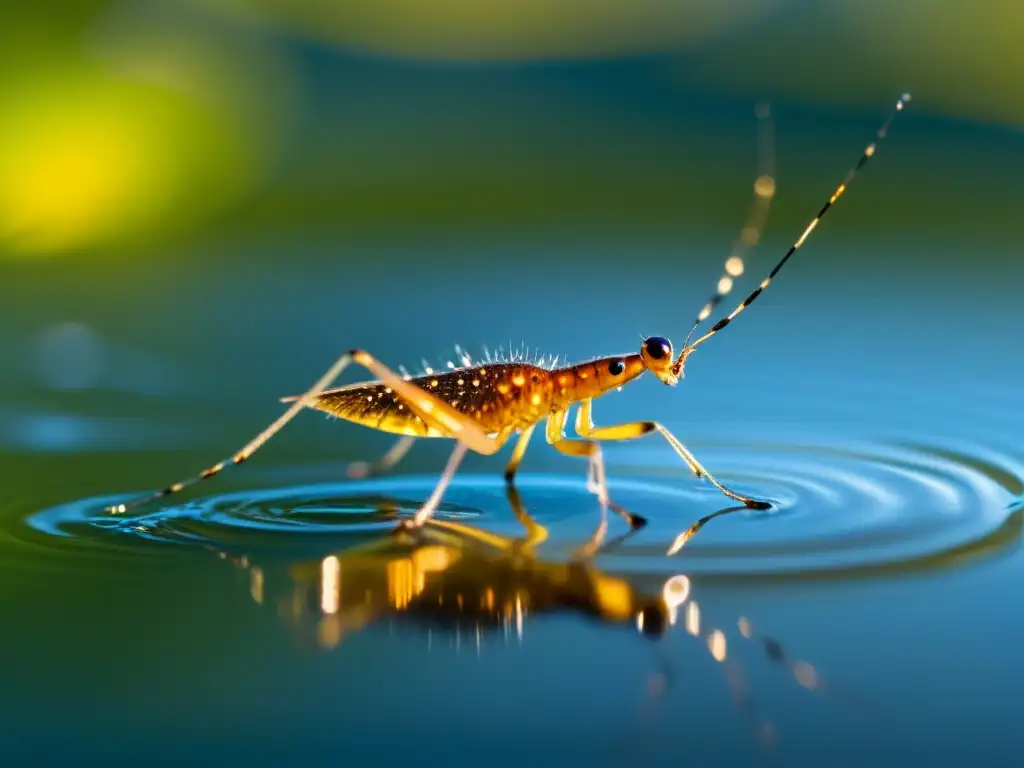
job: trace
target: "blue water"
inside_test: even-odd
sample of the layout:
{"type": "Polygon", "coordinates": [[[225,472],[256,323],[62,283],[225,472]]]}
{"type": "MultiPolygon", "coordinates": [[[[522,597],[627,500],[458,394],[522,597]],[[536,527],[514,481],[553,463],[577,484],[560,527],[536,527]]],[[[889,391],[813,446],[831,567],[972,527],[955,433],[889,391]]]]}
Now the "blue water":
{"type": "Polygon", "coordinates": [[[500,478],[506,456],[469,458],[422,537],[395,536],[395,524],[428,496],[448,451],[445,444],[418,444],[392,476],[347,481],[344,464],[383,453],[390,441],[361,428],[305,414],[247,464],[134,515],[111,518],[102,507],[167,484],[231,453],[279,413],[276,397],[303,389],[347,346],[366,346],[391,365],[436,359],[457,342],[472,351],[513,341],[577,359],[638,349],[640,333],[681,336],[716,272],[716,249],[697,243],[683,264],[667,249],[636,254],[609,244],[587,272],[576,268],[587,249],[560,249],[539,290],[501,278],[506,249],[459,251],[443,282],[408,252],[381,250],[358,268],[360,290],[345,289],[352,270],[316,260],[319,280],[255,259],[242,273],[211,266],[201,282],[169,266],[113,309],[103,296],[67,295],[63,316],[83,327],[68,334],[31,307],[30,291],[11,299],[17,339],[4,379],[5,494],[0,520],[5,677],[0,745],[14,764],[67,760],[158,764],[211,759],[274,766],[319,760],[458,764],[678,762],[704,765],[961,763],[1022,764],[1024,747],[1016,727],[1020,664],[1024,423],[1017,384],[1024,367],[1010,331],[1020,320],[1011,280],[963,266],[924,276],[913,266],[922,253],[891,244],[890,258],[857,265],[857,246],[831,243],[689,361],[686,380],[673,390],[647,378],[594,403],[598,424],[657,417],[723,482],[775,503],[768,511],[739,510],[713,518],[675,556],[665,554],[675,537],[699,519],[730,506],[714,487],[693,477],[657,435],[606,448],[612,498],[650,523],[630,537],[622,520],[610,515],[603,548],[586,557],[601,517],[580,464],[536,441],[523,463],[519,502],[533,523],[525,527],[500,478]],[[87,340],[77,376],[46,367],[53,339],[87,340]],[[645,290],[653,273],[681,298],[652,298],[645,290]]]}

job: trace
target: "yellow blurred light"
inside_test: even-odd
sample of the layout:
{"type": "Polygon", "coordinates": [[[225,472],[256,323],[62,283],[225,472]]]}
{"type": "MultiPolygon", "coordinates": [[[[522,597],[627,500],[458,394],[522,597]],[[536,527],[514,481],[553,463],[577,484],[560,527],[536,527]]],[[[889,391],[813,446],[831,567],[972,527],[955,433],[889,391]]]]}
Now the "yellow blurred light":
{"type": "Polygon", "coordinates": [[[239,36],[211,34],[194,25],[165,24],[156,29],[137,20],[126,28],[96,36],[89,56],[69,45],[48,56],[23,56],[16,68],[0,69],[0,252],[52,254],[129,245],[185,230],[251,191],[269,165],[279,132],[290,111],[283,107],[291,91],[289,69],[267,44],[239,44],[239,36]]]}
{"type": "Polygon", "coordinates": [[[411,556],[413,567],[417,570],[423,572],[438,572],[446,570],[458,557],[458,553],[450,548],[436,545],[419,548],[411,556]]]}
{"type": "Polygon", "coordinates": [[[321,648],[328,650],[333,648],[340,644],[343,635],[341,622],[337,616],[328,616],[321,619],[317,626],[317,641],[321,648]]]}
{"type": "Polygon", "coordinates": [[[146,217],[156,214],[164,201],[169,174],[159,151],[158,139],[125,105],[106,100],[99,94],[82,94],[78,99],[58,100],[26,109],[18,120],[9,122],[0,134],[0,225],[0,234],[18,250],[30,252],[52,251],[96,242],[134,225],[146,217]]]}
{"type": "Polygon", "coordinates": [[[417,587],[422,590],[422,586],[416,583],[415,572],[411,559],[401,558],[387,563],[387,576],[389,604],[396,610],[404,610],[418,593],[417,587]]]}
{"type": "Polygon", "coordinates": [[[20,253],[47,254],[100,246],[178,227],[204,209],[224,201],[224,193],[237,189],[245,177],[244,142],[239,136],[234,142],[218,119],[186,95],[169,88],[124,78],[87,66],[83,70],[61,69],[9,87],[0,126],[0,245],[20,253]]]}

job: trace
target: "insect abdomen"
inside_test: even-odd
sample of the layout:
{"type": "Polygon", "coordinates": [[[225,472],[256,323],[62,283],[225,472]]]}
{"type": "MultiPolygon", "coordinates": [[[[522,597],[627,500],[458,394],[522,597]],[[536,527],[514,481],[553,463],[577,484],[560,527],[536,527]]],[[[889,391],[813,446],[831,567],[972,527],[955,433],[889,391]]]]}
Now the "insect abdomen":
{"type": "Polygon", "coordinates": [[[329,413],[342,419],[384,432],[422,437],[442,437],[442,433],[430,427],[395,396],[390,388],[378,383],[366,383],[353,385],[326,392],[319,396],[314,403],[313,408],[329,413]]]}
{"type": "MultiPolygon", "coordinates": [[[[536,366],[520,364],[493,364],[459,369],[412,378],[412,382],[474,420],[491,434],[510,428],[520,429],[542,419],[551,408],[552,384],[549,372],[536,366]]],[[[376,381],[342,387],[322,393],[314,402],[312,407],[351,422],[386,432],[423,437],[449,437],[446,433],[430,427],[385,385],[376,381]]],[[[295,396],[283,400],[294,401],[295,396]]]]}
{"type": "Polygon", "coordinates": [[[415,383],[475,421],[492,434],[507,429],[521,429],[537,421],[548,413],[550,405],[550,373],[544,369],[528,364],[506,364],[498,363],[453,370],[439,375],[430,375],[413,379],[415,383]]]}

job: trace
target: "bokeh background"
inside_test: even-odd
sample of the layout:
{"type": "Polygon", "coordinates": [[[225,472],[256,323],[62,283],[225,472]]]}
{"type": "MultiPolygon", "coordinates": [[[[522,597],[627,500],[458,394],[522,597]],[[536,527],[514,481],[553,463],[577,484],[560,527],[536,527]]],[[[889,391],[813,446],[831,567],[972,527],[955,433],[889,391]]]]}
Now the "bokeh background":
{"type": "Polygon", "coordinates": [[[385,2],[340,4],[262,0],[195,0],[167,2],[83,0],[46,5],[12,5],[3,11],[2,233],[5,256],[94,263],[179,261],[199,244],[295,240],[331,244],[332,260],[357,259],[344,245],[480,235],[486,241],[529,233],[639,238],[638,248],[655,238],[692,239],[694,224],[733,226],[747,190],[753,147],[749,110],[755,100],[770,100],[780,111],[780,183],[786,184],[777,226],[787,234],[807,209],[802,198],[834,180],[833,153],[847,157],[851,141],[905,89],[916,95],[914,135],[930,131],[887,160],[868,216],[845,215],[846,228],[891,235],[963,228],[963,218],[989,243],[1006,235],[1005,207],[960,212],[964,200],[1012,198],[1011,180],[1024,110],[1021,14],[1013,2],[825,2],[751,0],[656,2],[385,2]]]}
{"type": "MultiPolygon", "coordinates": [[[[54,0],[3,4],[0,17],[0,463],[5,528],[0,549],[2,646],[23,663],[7,671],[0,738],[14,761],[75,755],[151,760],[147,739],[174,739],[178,756],[280,761],[334,752],[325,700],[349,713],[367,740],[347,744],[373,754],[374,712],[403,711],[402,695],[429,707],[438,686],[462,692],[461,717],[479,716],[476,750],[502,741],[501,729],[485,716],[489,685],[510,685],[518,717],[542,691],[553,691],[570,649],[594,661],[627,646],[557,623],[518,666],[479,672],[451,659],[409,694],[394,669],[414,674],[405,654],[357,645],[360,696],[383,685],[362,711],[325,665],[291,653],[217,565],[83,557],[22,524],[35,511],[73,498],[159,487],[233,451],[280,411],[274,398],[303,389],[346,347],[364,346],[392,365],[438,364],[457,342],[471,351],[510,345],[578,358],[636,350],[641,333],[681,338],[713,287],[747,210],[757,169],[755,105],[770,102],[775,121],[777,193],[768,226],[740,291],[752,286],[803,229],[905,90],[915,96],[873,161],[756,308],[693,359],[685,385],[672,392],[649,381],[599,404],[599,422],[661,417],[696,449],[726,445],[711,460],[728,474],[731,439],[777,441],[814,429],[819,443],[901,432],[945,446],[953,431],[1018,458],[1020,286],[1024,151],[1024,16],[1018,0],[477,0],[167,0],[54,0]],[[252,722],[277,722],[279,742],[251,733],[252,722]],[[978,432],[978,408],[1000,429],[978,432]]],[[[871,731],[892,757],[911,744],[931,760],[984,753],[995,766],[1023,756],[1014,737],[1011,637],[1020,557],[1001,570],[933,582],[806,588],[799,600],[745,584],[719,598],[728,609],[752,600],[813,655],[899,706],[897,733],[871,731]],[[941,710],[941,691],[954,691],[963,708],[941,710]],[[878,624],[902,641],[878,648],[878,624]],[[990,653],[980,671],[957,664],[990,653]],[[912,620],[906,604],[933,613],[912,620]]],[[[317,419],[301,419],[260,456],[268,467],[315,468],[295,477],[333,479],[347,460],[372,458],[388,447],[387,437],[317,419]]],[[[836,765],[838,743],[853,765],[877,753],[857,722],[835,717],[842,737],[809,736],[806,757],[836,765]]],[[[564,705],[593,704],[594,723],[616,721],[601,705],[632,684],[622,670],[576,689],[564,705]]],[[[742,746],[721,748],[712,706],[692,724],[710,762],[749,759],[742,746]]],[[[576,472],[580,467],[538,444],[524,469],[576,472]]],[[[405,465],[410,472],[437,472],[446,447],[417,446],[405,465]]],[[[220,489],[281,480],[255,463],[222,479],[220,489]]],[[[797,734],[829,717],[783,696],[797,734]]],[[[468,471],[497,473],[501,460],[470,456],[468,471]]],[[[530,719],[549,744],[570,747],[530,719]]]]}
{"type": "Polygon", "coordinates": [[[982,294],[1019,262],[1017,216],[1024,116],[1024,20],[1012,0],[974,3],[745,0],[484,2],[274,2],[270,0],[190,0],[183,2],[66,0],[5,6],[0,27],[0,260],[6,390],[31,401],[40,389],[110,394],[106,415],[151,407],[144,397],[174,391],[178,402],[228,394],[254,402],[302,386],[341,349],[365,345],[394,365],[449,354],[451,344],[535,346],[574,358],[634,348],[638,333],[681,335],[719,273],[720,262],[742,223],[756,169],[754,105],[768,101],[776,114],[778,194],[753,272],[767,268],[803,227],[903,90],[916,97],[896,136],[815,240],[800,271],[821,281],[821,289],[856,300],[851,283],[927,297],[930,280],[954,275],[962,292],[982,294]]]}

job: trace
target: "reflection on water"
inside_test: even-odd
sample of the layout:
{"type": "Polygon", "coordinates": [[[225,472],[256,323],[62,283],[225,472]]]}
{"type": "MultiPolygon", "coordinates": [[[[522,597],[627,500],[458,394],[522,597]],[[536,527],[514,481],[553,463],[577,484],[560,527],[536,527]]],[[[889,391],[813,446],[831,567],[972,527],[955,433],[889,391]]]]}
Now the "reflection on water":
{"type": "MultiPolygon", "coordinates": [[[[956,641],[965,666],[943,664],[944,676],[962,690],[984,680],[1009,696],[1000,653],[991,654],[989,636],[1011,637],[1019,624],[1013,614],[986,609],[986,591],[947,595],[951,606],[921,631],[898,575],[942,579],[966,562],[996,562],[995,555],[1020,548],[1022,471],[1014,455],[952,439],[905,443],[796,441],[780,445],[705,445],[701,453],[738,487],[763,489],[780,503],[767,512],[722,507],[719,493],[686,475],[650,446],[610,454],[611,490],[622,505],[650,521],[636,532],[612,515],[605,529],[584,475],[523,474],[514,492],[495,473],[457,477],[431,525],[419,531],[397,530],[434,487],[435,475],[404,475],[329,483],[301,482],[343,467],[246,467],[266,486],[200,497],[133,516],[105,515],[103,509],[130,494],[76,499],[37,512],[4,531],[7,557],[31,550],[34,565],[81,574],[103,564],[140,589],[155,562],[187,561],[203,583],[193,590],[173,582],[174,612],[194,633],[207,633],[208,614],[250,605],[258,619],[236,614],[237,632],[226,649],[200,648],[200,657],[221,666],[225,653],[256,654],[259,676],[295,677],[280,705],[289,718],[315,719],[335,711],[360,749],[380,749],[379,721],[393,717],[397,700],[431,710],[441,688],[467,700],[426,715],[422,729],[388,747],[393,757],[422,743],[464,742],[467,721],[486,730],[496,691],[531,705],[511,711],[516,728],[530,728],[565,748],[591,745],[596,764],[607,764],[602,739],[616,743],[624,761],[638,749],[635,731],[646,728],[642,753],[668,759],[678,747],[675,734],[686,728],[689,741],[733,756],[714,761],[744,763],[766,748],[795,760],[804,749],[820,758],[836,752],[808,723],[842,731],[863,757],[878,752],[861,738],[865,728],[894,749],[929,716],[933,637],[956,641]],[[609,729],[596,736],[581,726],[551,730],[564,706],[586,711],[609,729]],[[287,646],[267,646],[271,627],[287,629],[287,646]],[[987,628],[973,639],[961,635],[964,625],[987,628]],[[324,651],[301,663],[295,648],[324,651]],[[665,556],[682,531],[687,539],[673,556],[665,556]],[[623,710],[628,700],[639,720],[623,710]]],[[[239,706],[247,679],[231,681],[230,706],[239,706]]],[[[246,735],[242,742],[255,750],[260,738],[246,735]]]]}
{"type": "MultiPolygon", "coordinates": [[[[278,400],[342,344],[365,342],[391,363],[409,362],[450,341],[479,343],[514,333],[580,356],[634,345],[633,332],[675,327],[682,311],[619,288],[609,269],[529,314],[467,332],[463,314],[438,312],[430,274],[407,265],[408,293],[394,295],[409,333],[365,327],[377,297],[369,291],[337,299],[350,273],[322,266],[323,281],[282,269],[203,271],[200,283],[166,277],[167,294],[198,296],[191,315],[169,299],[133,309],[138,332],[120,335],[79,307],[62,315],[96,330],[103,367],[70,355],[68,379],[39,379],[67,353],[68,328],[48,337],[49,316],[27,338],[48,341],[47,366],[25,345],[5,376],[49,385],[40,395],[12,385],[0,414],[4,488],[0,506],[0,570],[6,703],[0,712],[33,764],[92,753],[131,758],[111,764],[149,764],[154,744],[174,743],[180,761],[282,765],[335,761],[341,753],[371,765],[452,755],[452,763],[526,764],[752,764],[766,742],[787,765],[962,764],[1020,765],[1017,720],[1024,477],[1018,355],[990,329],[1013,327],[1014,302],[998,294],[966,307],[939,284],[908,300],[906,280],[885,291],[889,262],[861,285],[840,272],[818,284],[798,283],[832,257],[823,250],[753,320],[706,354],[676,393],[646,386],[601,400],[600,423],[659,417],[723,483],[778,502],[773,511],[724,510],[720,493],[692,477],[671,450],[655,439],[607,449],[611,496],[650,523],[631,537],[614,515],[602,540],[593,539],[600,513],[581,466],[540,446],[527,456],[518,489],[536,527],[526,529],[506,501],[501,459],[471,462],[450,487],[436,523],[416,538],[390,533],[430,495],[445,446],[418,446],[398,476],[345,479],[347,462],[377,456],[387,446],[358,428],[305,417],[261,457],[180,502],[119,519],[101,511],[205,462],[272,417],[278,400]],[[171,394],[110,379],[139,339],[151,339],[155,359],[185,362],[202,377],[174,380],[171,394]],[[603,325],[594,296],[621,298],[603,325]],[[695,525],[700,528],[670,557],[669,546],[695,525]]],[[[494,306],[512,305],[523,288],[493,272],[467,276],[459,291],[492,285],[494,306]]],[[[685,287],[697,263],[673,258],[635,274],[685,287]]],[[[851,272],[876,269],[851,260],[851,272]]]]}
{"type": "MultiPolygon", "coordinates": [[[[565,613],[630,631],[657,643],[680,631],[693,638],[720,667],[737,709],[749,720],[761,745],[771,747],[776,739],[776,725],[760,711],[740,659],[730,649],[735,643],[750,642],[759,645],[766,660],[785,669],[795,682],[812,693],[834,693],[811,663],[791,657],[777,639],[757,633],[750,619],[739,615],[731,626],[720,626],[705,617],[689,577],[684,573],[673,574],[660,583],[614,576],[598,567],[591,555],[611,552],[637,533],[633,530],[606,540],[603,526],[567,560],[546,559],[537,552],[550,533],[529,515],[517,490],[508,487],[508,504],[526,533],[516,537],[495,534],[469,524],[436,519],[420,529],[399,528],[355,545],[317,557],[270,565],[221,551],[219,557],[248,573],[248,592],[254,603],[271,607],[293,632],[300,644],[332,651],[347,639],[376,624],[417,632],[429,651],[438,645],[479,656],[492,644],[523,643],[534,617],[565,613]]],[[[670,658],[663,652],[657,656],[657,670],[649,675],[645,685],[652,702],[668,694],[676,674],[670,658]]],[[[387,515],[394,509],[394,501],[381,501],[382,514],[387,515]]]]}

